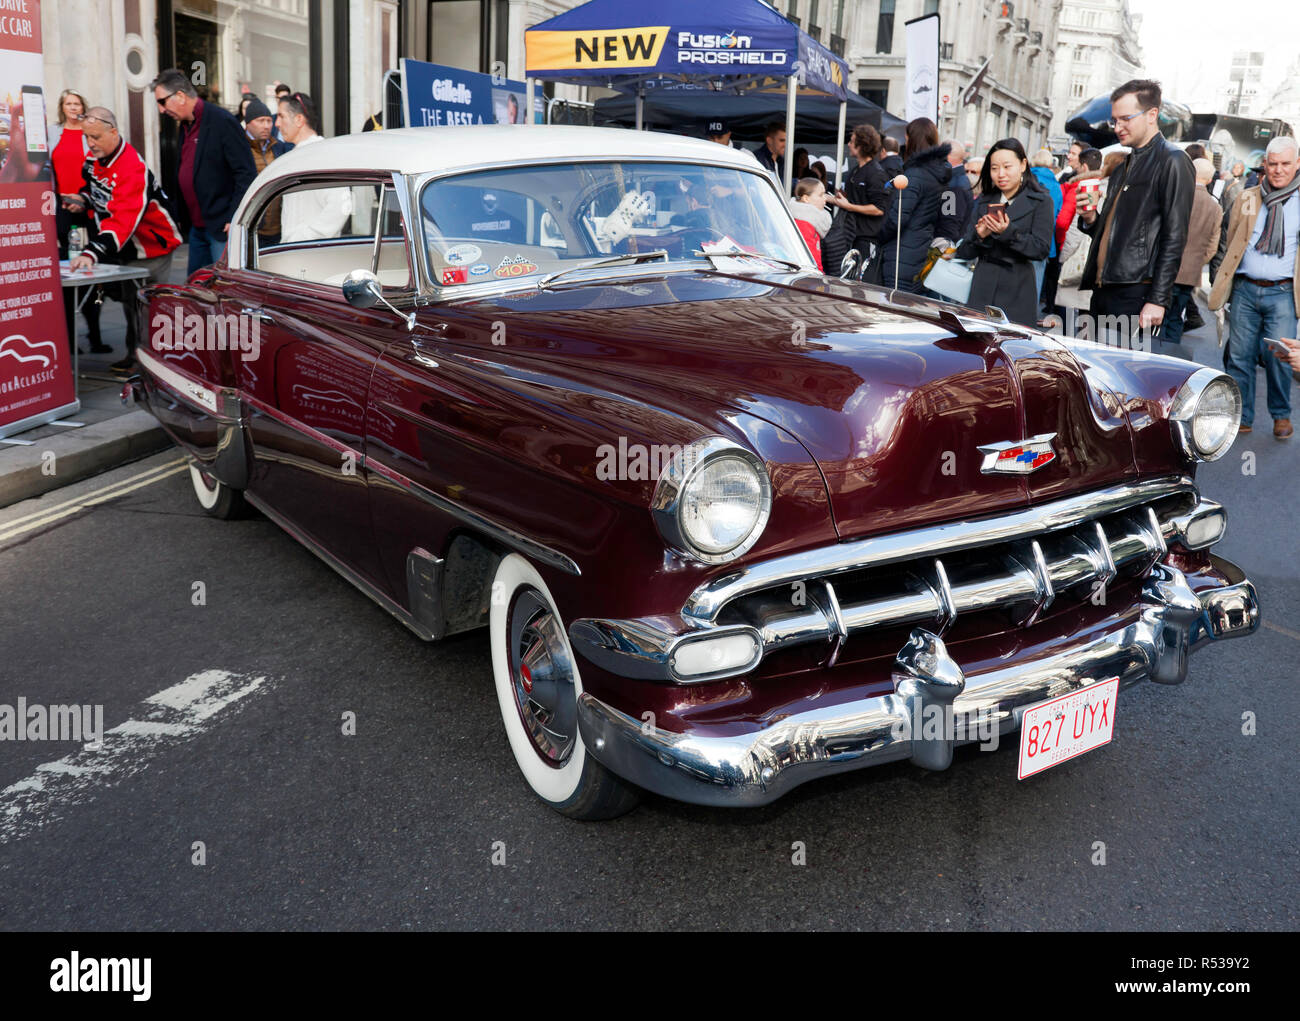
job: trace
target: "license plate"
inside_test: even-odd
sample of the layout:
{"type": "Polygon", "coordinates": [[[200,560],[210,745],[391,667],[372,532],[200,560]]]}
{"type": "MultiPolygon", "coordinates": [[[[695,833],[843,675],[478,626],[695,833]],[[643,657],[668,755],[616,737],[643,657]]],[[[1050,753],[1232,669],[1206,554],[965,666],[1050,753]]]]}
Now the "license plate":
{"type": "Polygon", "coordinates": [[[1020,732],[1020,745],[1018,779],[1023,779],[1111,742],[1120,679],[1116,677],[1031,707],[1024,712],[1020,732]]]}

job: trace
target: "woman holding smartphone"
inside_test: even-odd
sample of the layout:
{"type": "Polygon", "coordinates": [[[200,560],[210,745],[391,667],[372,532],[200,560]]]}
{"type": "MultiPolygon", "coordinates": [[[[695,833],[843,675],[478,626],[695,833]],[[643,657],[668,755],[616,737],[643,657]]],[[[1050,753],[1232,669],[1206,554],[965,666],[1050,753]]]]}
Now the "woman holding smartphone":
{"type": "Polygon", "coordinates": [[[980,178],[980,195],[974,210],[974,222],[954,256],[961,260],[977,259],[968,302],[971,307],[998,306],[1012,321],[1029,326],[1037,325],[1039,307],[1034,262],[1046,258],[1051,246],[1055,217],[1053,199],[1029,170],[1029,163],[1020,141],[1012,137],[994,143],[985,159],[980,178]]]}
{"type": "MultiPolygon", "coordinates": [[[[79,194],[85,185],[82,168],[89,157],[82,129],[84,115],[88,107],[83,97],[72,89],[65,89],[60,96],[57,118],[57,134],[51,151],[56,187],[60,200],[56,221],[60,260],[69,258],[69,237],[71,228],[86,225],[85,205],[79,194]]],[[[101,342],[99,306],[91,296],[81,307],[87,324],[91,353],[106,353],[113,349],[101,342]]],[[[75,345],[75,309],[72,289],[64,288],[66,322],[70,347],[75,345]]]]}

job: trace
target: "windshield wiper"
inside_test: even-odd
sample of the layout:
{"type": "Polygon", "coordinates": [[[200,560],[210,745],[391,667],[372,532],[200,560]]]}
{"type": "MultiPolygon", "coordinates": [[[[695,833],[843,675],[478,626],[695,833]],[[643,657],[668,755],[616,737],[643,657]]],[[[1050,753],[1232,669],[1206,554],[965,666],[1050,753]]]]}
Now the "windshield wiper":
{"type": "Polygon", "coordinates": [[[578,266],[574,266],[551,273],[541,279],[538,284],[539,289],[544,289],[557,280],[565,276],[576,272],[628,263],[633,264],[654,259],[661,259],[666,262],[671,258],[667,250],[660,249],[645,252],[627,253],[578,266]]]}
{"type": "Polygon", "coordinates": [[[697,250],[690,254],[707,258],[744,258],[757,259],[780,264],[795,270],[804,270],[806,267],[789,260],[764,254],[740,250],[732,251],[716,251],[708,252],[697,250]]]}

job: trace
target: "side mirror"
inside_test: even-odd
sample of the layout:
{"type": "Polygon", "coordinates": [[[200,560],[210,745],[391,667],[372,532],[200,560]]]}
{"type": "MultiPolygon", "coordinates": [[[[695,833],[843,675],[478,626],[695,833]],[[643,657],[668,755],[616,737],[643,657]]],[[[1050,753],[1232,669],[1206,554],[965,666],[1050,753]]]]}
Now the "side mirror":
{"type": "Polygon", "coordinates": [[[840,264],[839,277],[846,279],[860,279],[859,274],[862,255],[858,249],[852,248],[844,256],[840,264]]]}
{"type": "Polygon", "coordinates": [[[378,278],[373,272],[363,269],[357,269],[348,273],[341,286],[343,295],[350,306],[360,309],[368,309],[384,301],[378,278]]]}
{"type": "Polygon", "coordinates": [[[350,306],[360,309],[368,309],[378,305],[382,305],[404,320],[409,331],[413,331],[416,317],[414,311],[408,314],[402,313],[383,297],[380,283],[375,273],[364,269],[355,269],[347,274],[341,286],[343,296],[350,306]]]}

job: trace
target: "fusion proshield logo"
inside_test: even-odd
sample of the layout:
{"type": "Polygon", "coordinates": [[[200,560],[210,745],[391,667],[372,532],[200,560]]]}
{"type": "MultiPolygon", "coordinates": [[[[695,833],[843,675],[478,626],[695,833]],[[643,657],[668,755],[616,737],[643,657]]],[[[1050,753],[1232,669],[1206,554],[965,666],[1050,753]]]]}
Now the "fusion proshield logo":
{"type": "Polygon", "coordinates": [[[680,31],[677,36],[678,58],[679,63],[693,63],[713,65],[747,65],[772,67],[785,66],[788,62],[788,53],[783,49],[754,48],[752,36],[737,35],[734,31],[696,34],[688,31],[680,31]]]}

